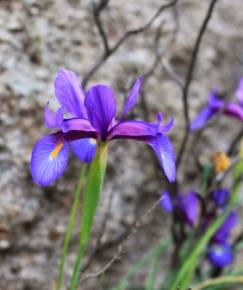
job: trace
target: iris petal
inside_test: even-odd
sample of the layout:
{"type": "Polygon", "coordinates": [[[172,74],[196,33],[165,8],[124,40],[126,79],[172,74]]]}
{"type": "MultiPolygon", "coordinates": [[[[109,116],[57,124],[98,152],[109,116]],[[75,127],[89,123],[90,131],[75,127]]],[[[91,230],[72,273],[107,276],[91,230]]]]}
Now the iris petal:
{"type": "Polygon", "coordinates": [[[170,182],[174,182],[176,177],[176,176],[175,156],[172,144],[168,137],[162,134],[158,134],[158,135],[154,137],[146,138],[143,141],[152,147],[164,171],[166,176],[170,182]]]}
{"type": "Polygon", "coordinates": [[[197,224],[199,216],[200,210],[200,202],[197,193],[191,191],[186,194],[180,195],[177,196],[177,200],[178,206],[182,212],[187,222],[190,226],[194,226],[197,224]]]}
{"type": "Polygon", "coordinates": [[[238,87],[236,91],[236,96],[238,99],[242,107],[243,105],[243,78],[241,78],[239,82],[238,87]]]}
{"type": "Polygon", "coordinates": [[[94,128],[91,125],[89,121],[84,119],[72,118],[73,119],[68,119],[64,120],[64,121],[62,125],[62,131],[65,133],[71,131],[78,131],[91,132],[95,133],[96,132],[94,128]]]}
{"type": "Polygon", "coordinates": [[[161,133],[165,133],[169,131],[174,125],[174,119],[172,115],[170,119],[168,122],[169,123],[167,123],[160,128],[159,131],[161,133]]]}
{"type": "Polygon", "coordinates": [[[84,104],[84,98],[85,96],[80,82],[77,77],[73,72],[63,69],[61,69],[58,73],[55,82],[54,86],[55,88],[55,94],[60,104],[64,107],[66,111],[72,114],[73,116],[83,118],[87,118],[87,113],[84,104]]]}
{"type": "Polygon", "coordinates": [[[84,162],[89,163],[92,161],[95,154],[96,148],[96,143],[95,139],[88,138],[84,138],[84,139],[77,140],[70,142],[70,144],[74,153],[81,162],[84,162]]]}
{"type": "Polygon", "coordinates": [[[60,177],[63,173],[68,161],[69,150],[68,147],[68,143],[64,140],[62,132],[58,132],[47,136],[37,142],[34,147],[32,152],[31,161],[31,173],[34,181],[40,185],[45,186],[50,184],[60,177]]]}
{"type": "Polygon", "coordinates": [[[233,260],[233,252],[231,247],[227,244],[214,244],[209,247],[207,252],[208,258],[210,262],[213,266],[220,267],[225,267],[231,264],[233,260]]]}
{"type": "Polygon", "coordinates": [[[161,193],[161,199],[160,204],[161,206],[165,211],[170,213],[171,212],[175,209],[174,208],[170,195],[168,191],[165,191],[161,193]]]}
{"type": "Polygon", "coordinates": [[[236,225],[238,221],[238,214],[236,210],[232,210],[221,226],[216,232],[213,237],[213,240],[220,243],[225,242],[228,238],[232,230],[236,225]]]}
{"type": "Polygon", "coordinates": [[[199,113],[192,121],[190,125],[190,129],[192,130],[196,130],[202,128],[207,122],[210,119],[215,115],[216,111],[209,107],[205,107],[207,108],[202,109],[199,113]]]}
{"type": "Polygon", "coordinates": [[[86,95],[85,101],[85,105],[87,109],[89,119],[92,125],[100,134],[102,139],[106,139],[106,134],[114,117],[116,113],[116,102],[115,95],[112,90],[108,87],[104,85],[98,85],[91,87],[88,91],[86,95]]]}
{"type": "Polygon", "coordinates": [[[128,112],[134,107],[136,103],[138,98],[138,94],[140,90],[142,83],[142,79],[144,79],[140,76],[138,76],[128,96],[125,101],[123,108],[122,114],[121,115],[121,119],[123,119],[128,112]]]}
{"type": "Polygon", "coordinates": [[[60,128],[62,125],[64,114],[64,109],[65,108],[61,107],[54,113],[50,111],[49,107],[49,103],[48,102],[45,108],[44,115],[44,119],[45,123],[48,128],[60,128]]]}
{"type": "Polygon", "coordinates": [[[156,123],[140,121],[133,120],[131,121],[124,121],[117,124],[109,131],[109,139],[127,138],[128,139],[137,139],[148,136],[156,136],[156,135],[158,131],[158,126],[156,123]]]}

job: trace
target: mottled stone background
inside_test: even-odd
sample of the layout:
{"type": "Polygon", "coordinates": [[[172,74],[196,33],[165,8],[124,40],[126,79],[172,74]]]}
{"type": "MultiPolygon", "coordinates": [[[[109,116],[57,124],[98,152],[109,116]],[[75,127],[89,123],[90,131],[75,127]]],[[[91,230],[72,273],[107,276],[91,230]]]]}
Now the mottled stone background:
{"type": "MultiPolygon", "coordinates": [[[[102,42],[93,21],[91,0],[0,0],[0,290],[43,290],[50,289],[54,278],[61,241],[64,233],[71,200],[81,165],[71,156],[68,168],[63,177],[52,186],[45,188],[41,188],[32,182],[29,170],[29,164],[31,149],[36,140],[48,132],[43,123],[43,108],[47,101],[51,99],[51,106],[54,110],[57,106],[53,93],[53,80],[58,69],[64,67],[73,70],[82,78],[102,54],[102,42]]],[[[170,66],[180,79],[184,81],[194,42],[209,4],[209,0],[180,0],[176,9],[170,9],[163,13],[147,31],[130,38],[117,51],[89,80],[89,84],[97,81],[106,83],[115,88],[120,105],[136,74],[144,74],[149,71],[155,58],[154,47],[155,33],[162,20],[162,36],[158,47],[164,51],[162,62],[170,66]],[[176,36],[173,45],[169,46],[172,35],[176,36]]],[[[118,141],[110,146],[108,174],[96,223],[93,241],[108,206],[109,195],[113,196],[110,216],[102,242],[119,240],[150,206],[163,188],[165,181],[149,149],[145,145],[129,141],[118,141]]],[[[198,109],[206,103],[208,93],[213,86],[218,86],[222,92],[233,95],[235,86],[243,72],[243,33],[242,0],[219,0],[201,45],[192,85],[189,94],[191,118],[195,115],[198,109]]],[[[184,125],[181,95],[181,90],[171,75],[162,65],[158,66],[143,88],[143,102],[140,101],[133,113],[133,117],[142,118],[146,115],[151,120],[156,120],[156,111],[162,111],[166,120],[173,114],[175,118],[175,126],[170,135],[177,150],[181,141],[184,125]]],[[[158,207],[146,220],[143,227],[129,241],[126,254],[110,268],[100,289],[105,289],[119,278],[149,247],[168,234],[169,221],[158,207]]],[[[148,21],[164,1],[154,0],[131,1],[127,0],[111,0],[108,8],[103,11],[101,17],[112,45],[126,30],[138,27],[148,21]]],[[[205,132],[196,148],[197,156],[203,160],[209,158],[214,151],[226,149],[232,137],[239,131],[241,125],[238,121],[222,118],[205,132]]],[[[199,187],[192,155],[188,149],[179,178],[182,183],[182,188],[199,187]]],[[[111,258],[117,246],[110,246],[96,256],[88,272],[97,271],[111,258]]],[[[69,278],[77,242],[77,235],[74,239],[66,273],[69,278]]],[[[90,279],[80,285],[80,289],[96,289],[96,279],[90,279]]],[[[161,265],[161,278],[168,267],[168,260],[164,256],[161,265]]],[[[144,270],[135,283],[142,284],[144,270]]]]}

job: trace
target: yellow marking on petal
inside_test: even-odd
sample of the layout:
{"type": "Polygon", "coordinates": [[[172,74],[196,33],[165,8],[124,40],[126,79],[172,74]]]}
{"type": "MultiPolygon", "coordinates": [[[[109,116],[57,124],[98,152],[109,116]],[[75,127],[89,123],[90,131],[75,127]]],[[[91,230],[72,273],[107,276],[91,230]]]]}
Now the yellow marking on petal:
{"type": "Polygon", "coordinates": [[[52,152],[51,151],[50,158],[48,159],[52,160],[53,159],[58,155],[60,151],[63,147],[64,146],[64,142],[60,143],[58,143],[52,152]]]}
{"type": "Polygon", "coordinates": [[[212,160],[214,164],[214,168],[216,173],[218,174],[218,173],[226,171],[230,166],[231,165],[231,161],[229,157],[223,152],[217,152],[213,155],[212,160]]]}
{"type": "Polygon", "coordinates": [[[90,144],[95,145],[96,145],[96,139],[90,138],[89,139],[90,144]]]}

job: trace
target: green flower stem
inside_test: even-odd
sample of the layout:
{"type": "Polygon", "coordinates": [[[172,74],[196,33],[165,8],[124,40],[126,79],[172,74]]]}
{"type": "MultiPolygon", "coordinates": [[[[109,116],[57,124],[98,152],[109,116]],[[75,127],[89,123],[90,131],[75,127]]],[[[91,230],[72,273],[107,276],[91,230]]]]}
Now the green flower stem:
{"type": "Polygon", "coordinates": [[[208,228],[205,234],[201,238],[196,245],[192,251],[190,255],[183,264],[171,286],[169,289],[171,290],[175,290],[179,284],[181,290],[187,289],[190,282],[192,278],[197,264],[200,256],[203,252],[209,241],[216,231],[222,224],[232,209],[235,203],[236,196],[240,188],[241,181],[238,177],[238,180],[236,180],[232,190],[231,198],[228,206],[224,213],[218,216],[218,217],[208,228]]]}
{"type": "Polygon", "coordinates": [[[231,283],[243,283],[243,276],[225,276],[221,277],[212,279],[209,279],[202,283],[196,286],[194,286],[193,290],[201,290],[207,288],[211,286],[214,286],[222,284],[231,283]]]}
{"type": "Polygon", "coordinates": [[[72,205],[68,222],[67,228],[65,233],[63,245],[61,254],[56,283],[55,290],[60,290],[63,280],[64,274],[64,270],[65,262],[68,252],[71,238],[75,221],[76,214],[78,206],[80,199],[80,194],[84,184],[84,180],[87,170],[87,164],[83,163],[81,171],[76,190],[74,196],[72,205]]]}
{"type": "Polygon", "coordinates": [[[92,161],[87,182],[86,189],[83,196],[82,212],[82,216],[80,234],[80,241],[79,248],[73,272],[71,280],[70,290],[76,290],[79,279],[81,266],[81,261],[89,241],[89,238],[96,210],[99,200],[100,194],[102,190],[106,169],[107,162],[108,144],[106,143],[100,143],[97,147],[96,153],[93,161],[92,161]]]}

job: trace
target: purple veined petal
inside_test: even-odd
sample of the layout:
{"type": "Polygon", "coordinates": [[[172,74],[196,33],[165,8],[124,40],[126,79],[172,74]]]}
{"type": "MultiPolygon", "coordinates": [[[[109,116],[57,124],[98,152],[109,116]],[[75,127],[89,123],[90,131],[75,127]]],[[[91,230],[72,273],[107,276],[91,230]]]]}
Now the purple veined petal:
{"type": "Polygon", "coordinates": [[[125,115],[134,107],[137,102],[138,96],[142,83],[143,78],[140,76],[138,76],[129,94],[124,103],[123,109],[121,115],[120,120],[124,119],[125,115]]]}
{"type": "Polygon", "coordinates": [[[221,226],[216,232],[213,237],[213,241],[220,243],[225,242],[229,237],[232,230],[236,225],[238,221],[238,214],[236,210],[232,210],[221,226]]]}
{"type": "Polygon", "coordinates": [[[85,139],[75,140],[71,142],[70,143],[72,149],[77,158],[82,162],[90,163],[92,161],[95,154],[96,148],[96,140],[91,138],[83,138],[85,139]]]}
{"type": "Polygon", "coordinates": [[[64,107],[66,111],[70,113],[75,117],[83,118],[87,118],[87,114],[86,109],[84,105],[84,100],[85,96],[80,82],[76,75],[71,71],[65,70],[66,69],[61,69],[58,73],[54,84],[55,92],[55,94],[60,104],[64,107]]]}
{"type": "Polygon", "coordinates": [[[116,114],[116,100],[114,92],[108,87],[100,84],[101,85],[92,86],[88,91],[86,95],[85,101],[85,105],[88,113],[88,117],[92,126],[100,133],[102,139],[106,139],[106,136],[108,129],[116,114]]]}
{"type": "Polygon", "coordinates": [[[165,191],[161,193],[161,198],[160,205],[166,212],[171,213],[174,209],[174,208],[170,195],[171,194],[167,191],[165,191]]]}
{"type": "Polygon", "coordinates": [[[64,113],[64,109],[65,108],[61,107],[54,113],[50,111],[49,106],[49,102],[48,102],[45,107],[44,114],[44,119],[45,123],[48,128],[61,128],[63,121],[64,113]]]}
{"type": "Polygon", "coordinates": [[[182,212],[182,213],[185,218],[188,225],[192,227],[196,225],[198,221],[200,212],[200,201],[198,196],[196,192],[191,191],[186,194],[177,196],[177,202],[178,206],[182,212]]]}
{"type": "Polygon", "coordinates": [[[213,266],[222,268],[227,266],[231,264],[233,260],[233,251],[231,247],[227,244],[223,243],[224,244],[213,244],[208,247],[207,254],[208,258],[210,262],[213,266]]]}
{"type": "Polygon", "coordinates": [[[108,138],[111,139],[121,139],[119,138],[133,139],[140,140],[140,139],[145,137],[156,136],[158,132],[158,124],[150,122],[132,120],[130,121],[124,121],[116,124],[108,133],[108,138]]]}
{"type": "Polygon", "coordinates": [[[211,191],[211,195],[215,205],[217,206],[215,207],[222,207],[226,206],[227,203],[229,199],[230,193],[230,191],[228,189],[224,188],[218,188],[218,189],[213,191],[212,193],[211,191]]]}
{"type": "Polygon", "coordinates": [[[175,117],[171,116],[169,121],[159,129],[159,132],[163,134],[164,133],[169,132],[167,131],[171,130],[174,125],[174,118],[175,117]]]}
{"type": "Polygon", "coordinates": [[[63,122],[62,126],[62,130],[65,134],[66,133],[70,131],[77,131],[92,132],[96,133],[96,131],[92,126],[88,120],[84,119],[73,118],[71,119],[65,119],[63,122]]]}
{"type": "Polygon", "coordinates": [[[58,132],[47,136],[38,141],[35,145],[32,152],[31,161],[31,172],[34,182],[35,182],[42,186],[46,186],[50,184],[60,177],[63,173],[68,161],[69,150],[68,144],[64,139],[62,132],[58,132]]]}
{"type": "Polygon", "coordinates": [[[236,96],[239,101],[242,107],[243,105],[243,78],[241,78],[238,85],[236,92],[236,96]]]}
{"type": "Polygon", "coordinates": [[[162,134],[157,134],[156,136],[152,137],[145,138],[140,141],[144,141],[144,142],[152,147],[163,169],[165,174],[169,181],[170,182],[174,182],[176,177],[176,167],[175,156],[173,146],[171,142],[168,137],[162,134]]]}

